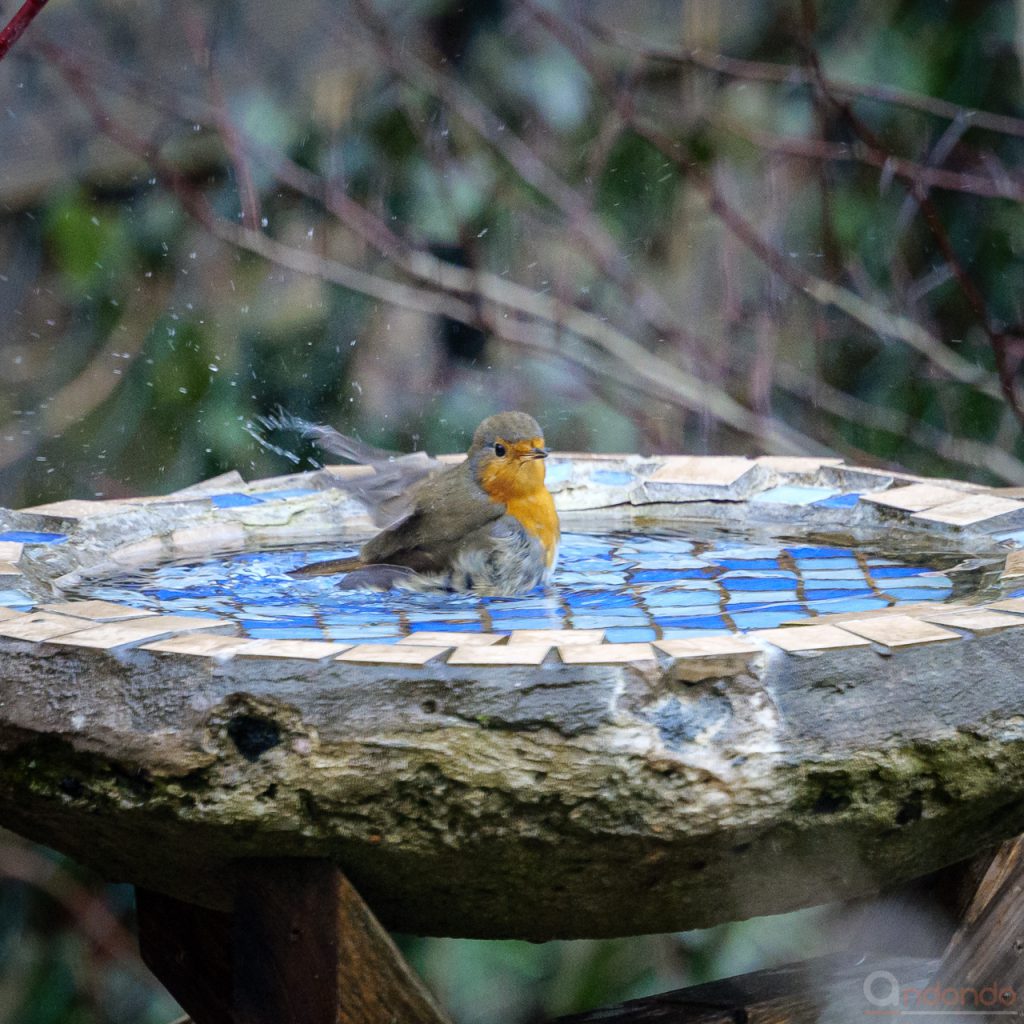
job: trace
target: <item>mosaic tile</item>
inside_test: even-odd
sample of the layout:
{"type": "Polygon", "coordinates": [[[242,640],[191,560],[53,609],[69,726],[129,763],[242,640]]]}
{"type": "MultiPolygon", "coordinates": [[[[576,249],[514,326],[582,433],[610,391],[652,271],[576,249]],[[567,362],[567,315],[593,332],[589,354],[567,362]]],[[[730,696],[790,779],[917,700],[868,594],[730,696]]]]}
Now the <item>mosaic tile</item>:
{"type": "Polygon", "coordinates": [[[0,620],[0,637],[27,641],[42,642],[66,635],[92,625],[88,620],[78,619],[46,613],[30,613],[18,617],[0,620]]]}
{"type": "Polygon", "coordinates": [[[211,496],[211,500],[214,507],[220,509],[228,509],[248,506],[262,503],[264,499],[260,497],[238,493],[227,493],[223,494],[215,494],[211,496]]]}
{"type": "MultiPolygon", "coordinates": [[[[395,644],[391,645],[373,644],[359,644],[337,656],[336,661],[380,664],[420,666],[447,652],[451,647],[435,647],[395,644]]],[[[490,648],[479,648],[484,651],[490,648]]]]}
{"type": "MultiPolygon", "coordinates": [[[[21,569],[16,565],[10,562],[0,561],[0,576],[15,577],[24,575],[21,569]]],[[[6,582],[14,582],[10,580],[6,582]]]]}
{"type": "Polygon", "coordinates": [[[888,647],[896,648],[921,644],[960,639],[959,635],[931,624],[906,615],[895,614],[890,616],[848,621],[836,627],[888,647]]]}
{"type": "Polygon", "coordinates": [[[84,600],[78,601],[44,604],[40,606],[44,611],[53,613],[70,615],[85,619],[100,621],[114,621],[148,616],[156,614],[152,611],[136,608],[100,600],[84,600]]]}
{"type": "Polygon", "coordinates": [[[158,615],[140,619],[92,626],[60,638],[60,644],[107,650],[143,641],[153,640],[165,634],[222,627],[231,624],[219,619],[163,615],[158,615]]]}
{"type": "Polygon", "coordinates": [[[8,607],[4,607],[0,606],[0,622],[10,619],[16,619],[22,617],[27,613],[18,611],[8,607]]]}
{"type": "Polygon", "coordinates": [[[957,490],[931,484],[913,484],[895,488],[880,493],[866,494],[864,500],[876,504],[911,512],[918,512],[955,502],[965,497],[964,491],[957,490]]]}
{"type": "Polygon", "coordinates": [[[813,473],[824,466],[834,466],[841,465],[843,461],[841,458],[796,456],[761,456],[756,459],[757,464],[773,469],[778,473],[808,474],[813,473]]]}
{"type": "Polygon", "coordinates": [[[836,496],[840,493],[834,488],[806,486],[787,484],[768,489],[752,496],[749,502],[760,504],[780,504],[798,506],[810,505],[836,496]]]}
{"type": "Polygon", "coordinates": [[[1024,576],[1024,550],[1019,551],[1011,551],[1006,557],[1004,566],[1001,576],[1002,579],[1015,578],[1024,576]]]}
{"type": "MultiPolygon", "coordinates": [[[[403,637],[399,642],[403,644],[414,644],[432,646],[441,646],[453,644],[452,631],[422,631],[403,637]]],[[[498,642],[503,638],[492,633],[477,633],[467,632],[458,634],[457,644],[465,646],[489,646],[498,642]]]]}
{"type": "Polygon", "coordinates": [[[964,527],[1003,520],[1020,519],[1024,509],[1024,503],[1011,499],[982,494],[962,498],[957,501],[939,506],[931,510],[914,514],[913,519],[928,522],[964,527]]]}
{"type": "Polygon", "coordinates": [[[17,563],[20,559],[22,555],[24,546],[23,542],[17,541],[6,540],[0,542],[0,561],[10,563],[17,563]]]}
{"type": "Polygon", "coordinates": [[[101,515],[117,514],[131,507],[132,501],[112,501],[69,499],[26,508],[20,511],[53,519],[68,520],[84,519],[101,515]]]}
{"type": "MultiPolygon", "coordinates": [[[[249,635],[256,639],[293,640],[322,640],[326,638],[342,641],[349,638],[333,634],[328,630],[322,630],[316,627],[282,627],[278,625],[272,625],[265,628],[253,628],[248,630],[249,635]]],[[[375,640],[382,639],[375,636],[375,640]]],[[[360,635],[365,637],[365,633],[360,635]]]]}
{"type": "Polygon", "coordinates": [[[745,631],[773,629],[802,615],[806,616],[810,614],[807,610],[797,608],[742,612],[731,612],[730,617],[735,625],[740,629],[745,631]]]}
{"type": "Polygon", "coordinates": [[[1024,597],[1017,596],[989,603],[988,607],[991,609],[1005,611],[1016,614],[1024,614],[1024,597]]]}
{"type": "Polygon", "coordinates": [[[33,598],[28,594],[23,591],[16,589],[0,589],[0,607],[20,607],[18,608],[32,607],[35,603],[33,598]]]}
{"type": "Polygon", "coordinates": [[[812,507],[816,508],[833,509],[847,509],[852,508],[859,504],[862,498],[861,493],[847,493],[845,494],[838,494],[812,503],[812,507]]]}
{"type": "Polygon", "coordinates": [[[605,644],[559,646],[558,651],[564,664],[588,664],[641,663],[655,660],[654,648],[648,643],[621,643],[617,644],[603,643],[605,644]]]}
{"type": "Polygon", "coordinates": [[[749,639],[732,636],[657,641],[654,646],[659,650],[675,658],[707,658],[736,655],[756,655],[761,653],[761,648],[749,639]]]}
{"type": "Polygon", "coordinates": [[[984,634],[1001,630],[1005,628],[1024,626],[1024,619],[1005,612],[983,609],[959,611],[955,610],[936,609],[930,612],[919,612],[917,617],[929,622],[944,626],[967,630],[975,633],[984,634]]]}
{"type": "Polygon", "coordinates": [[[543,643],[559,645],[588,644],[600,644],[604,638],[604,629],[578,629],[566,630],[557,628],[548,630],[538,629],[518,629],[513,631],[509,638],[509,644],[530,643],[543,643]]]}
{"type": "Polygon", "coordinates": [[[653,627],[645,626],[611,626],[606,631],[606,639],[608,643],[627,643],[650,642],[659,639],[659,631],[653,627]]]}
{"type": "Polygon", "coordinates": [[[623,470],[597,469],[591,473],[589,478],[592,483],[604,486],[623,487],[632,485],[637,479],[633,473],[623,470]]]}
{"type": "Polygon", "coordinates": [[[870,646],[869,640],[833,625],[810,625],[797,628],[779,628],[760,631],[750,634],[754,638],[769,643],[790,653],[797,653],[833,649],[870,646]]]}
{"type": "Polygon", "coordinates": [[[142,645],[141,649],[155,652],[191,655],[207,657],[224,658],[232,656],[247,642],[244,638],[205,634],[184,634],[142,645]]]}
{"type": "Polygon", "coordinates": [[[319,660],[339,654],[348,649],[346,645],[320,641],[298,640],[256,639],[242,642],[237,651],[238,657],[283,658],[292,658],[310,660],[319,660]]]}
{"type": "Polygon", "coordinates": [[[457,645],[446,660],[449,665],[500,666],[508,666],[525,665],[534,666],[542,664],[553,644],[532,642],[504,646],[490,647],[457,645]]]}
{"type": "Polygon", "coordinates": [[[68,539],[68,535],[63,533],[15,530],[0,532],[0,542],[6,541],[19,543],[23,545],[34,544],[58,544],[65,543],[68,539]]]}
{"type": "Polygon", "coordinates": [[[726,456],[670,456],[664,458],[660,467],[650,475],[649,480],[667,483],[696,484],[710,486],[728,487],[736,483],[755,467],[755,463],[745,458],[726,456]]]}
{"type": "Polygon", "coordinates": [[[709,627],[697,629],[670,627],[659,626],[663,640],[669,640],[703,638],[709,638],[736,635],[734,631],[723,622],[719,628],[709,627]]]}
{"type": "Polygon", "coordinates": [[[697,630],[701,629],[730,632],[730,626],[720,614],[710,615],[700,616],[684,616],[660,618],[657,622],[662,629],[663,635],[667,635],[670,630],[677,629],[697,630]]]}

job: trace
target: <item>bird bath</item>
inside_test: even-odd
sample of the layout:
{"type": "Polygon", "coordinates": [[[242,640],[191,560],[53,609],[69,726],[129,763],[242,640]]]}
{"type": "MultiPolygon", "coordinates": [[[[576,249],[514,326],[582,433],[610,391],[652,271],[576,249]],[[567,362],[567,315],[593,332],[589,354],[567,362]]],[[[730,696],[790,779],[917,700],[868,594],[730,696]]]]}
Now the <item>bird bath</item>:
{"type": "Polygon", "coordinates": [[[335,859],[388,926],[422,934],[547,939],[676,930],[860,895],[948,864],[1024,829],[1024,771],[1018,677],[1024,666],[1024,598],[1017,596],[1024,501],[983,487],[844,466],[836,460],[554,455],[548,473],[566,532],[560,567],[549,589],[518,598],[342,593],[327,576],[295,581],[285,571],[311,560],[343,554],[372,530],[360,507],[335,485],[362,470],[348,466],[246,484],[234,473],[172,496],[108,502],[70,500],[0,516],[0,822],[118,879],[212,909],[231,907],[237,858],[303,857],[335,859]]]}

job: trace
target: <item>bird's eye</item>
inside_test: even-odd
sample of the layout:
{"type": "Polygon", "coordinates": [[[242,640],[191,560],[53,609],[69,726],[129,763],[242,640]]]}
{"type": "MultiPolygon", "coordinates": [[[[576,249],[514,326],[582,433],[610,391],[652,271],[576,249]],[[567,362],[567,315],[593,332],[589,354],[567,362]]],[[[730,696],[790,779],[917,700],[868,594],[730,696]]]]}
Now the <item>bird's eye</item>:
{"type": "Polygon", "coordinates": [[[506,447],[499,442],[494,444],[494,451],[496,456],[500,458],[506,456],[506,447]]]}

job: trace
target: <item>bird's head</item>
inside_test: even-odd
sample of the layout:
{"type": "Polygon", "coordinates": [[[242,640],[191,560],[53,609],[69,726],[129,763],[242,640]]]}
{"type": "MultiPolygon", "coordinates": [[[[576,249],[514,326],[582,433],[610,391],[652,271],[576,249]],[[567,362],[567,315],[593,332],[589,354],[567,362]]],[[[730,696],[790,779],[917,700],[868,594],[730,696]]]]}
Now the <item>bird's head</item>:
{"type": "Polygon", "coordinates": [[[503,412],[487,418],[477,427],[468,454],[469,464],[477,481],[492,501],[504,503],[519,498],[524,498],[544,487],[545,467],[544,461],[548,455],[540,425],[530,416],[522,412],[503,412]]]}

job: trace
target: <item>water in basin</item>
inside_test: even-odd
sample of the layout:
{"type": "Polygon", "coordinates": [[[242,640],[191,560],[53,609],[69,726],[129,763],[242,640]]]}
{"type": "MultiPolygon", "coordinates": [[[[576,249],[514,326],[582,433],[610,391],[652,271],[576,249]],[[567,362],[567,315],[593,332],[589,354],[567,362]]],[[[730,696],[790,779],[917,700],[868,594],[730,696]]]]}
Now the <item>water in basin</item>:
{"type": "Polygon", "coordinates": [[[797,620],[840,612],[868,611],[902,603],[941,602],[991,583],[991,567],[982,559],[978,567],[949,552],[894,555],[878,545],[843,545],[710,530],[698,535],[693,531],[566,533],[551,586],[514,598],[338,590],[334,576],[292,579],[287,572],[309,562],[352,556],[357,550],[352,546],[246,552],[187,564],[173,563],[92,584],[83,594],[167,613],[229,617],[251,638],[328,639],[345,642],[393,642],[416,631],[507,632],[517,629],[603,629],[608,642],[634,642],[771,628],[797,620]]]}

